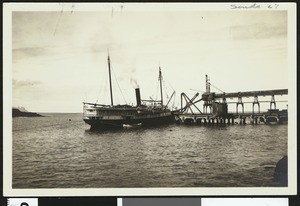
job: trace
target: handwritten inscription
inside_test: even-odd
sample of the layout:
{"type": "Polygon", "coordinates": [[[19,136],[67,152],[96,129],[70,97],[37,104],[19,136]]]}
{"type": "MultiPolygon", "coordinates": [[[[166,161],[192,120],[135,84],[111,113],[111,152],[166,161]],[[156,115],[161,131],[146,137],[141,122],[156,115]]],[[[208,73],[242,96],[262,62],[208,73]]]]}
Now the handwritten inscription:
{"type": "Polygon", "coordinates": [[[230,9],[246,9],[244,10],[251,9],[265,9],[263,8],[272,9],[277,9],[279,5],[280,4],[269,4],[265,5],[264,3],[264,5],[255,3],[250,3],[252,4],[230,4],[230,9]]]}
{"type": "Polygon", "coordinates": [[[273,4],[275,5],[269,4],[268,7],[270,9],[277,9],[279,5],[280,4],[273,4]]]}
{"type": "Polygon", "coordinates": [[[239,5],[237,4],[232,4],[230,5],[231,9],[260,9],[260,5],[259,5],[255,3],[251,4],[248,4],[250,5],[244,4],[239,5]]]}

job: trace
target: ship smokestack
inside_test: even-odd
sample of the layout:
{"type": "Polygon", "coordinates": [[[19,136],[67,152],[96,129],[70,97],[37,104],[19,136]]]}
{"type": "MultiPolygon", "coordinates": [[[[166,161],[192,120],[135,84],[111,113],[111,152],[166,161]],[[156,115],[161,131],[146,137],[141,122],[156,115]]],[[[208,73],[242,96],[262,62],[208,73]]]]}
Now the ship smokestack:
{"type": "Polygon", "coordinates": [[[136,97],[137,106],[140,106],[141,104],[140,90],[141,89],[137,88],[135,89],[136,97]]]}

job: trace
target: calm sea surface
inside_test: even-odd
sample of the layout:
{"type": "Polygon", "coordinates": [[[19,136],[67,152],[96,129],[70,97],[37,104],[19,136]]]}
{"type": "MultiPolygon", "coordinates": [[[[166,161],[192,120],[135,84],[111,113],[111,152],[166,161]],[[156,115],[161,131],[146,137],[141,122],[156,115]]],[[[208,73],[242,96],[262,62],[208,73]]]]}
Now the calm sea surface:
{"type": "Polygon", "coordinates": [[[97,188],[120,187],[251,187],[268,187],[277,185],[273,180],[274,169],[277,161],[287,154],[287,125],[234,125],[222,127],[212,126],[208,127],[200,126],[173,125],[157,128],[128,128],[118,131],[111,131],[99,132],[89,131],[89,126],[83,122],[81,114],[43,114],[47,117],[35,117],[29,118],[23,117],[13,118],[13,188],[97,188]]]}

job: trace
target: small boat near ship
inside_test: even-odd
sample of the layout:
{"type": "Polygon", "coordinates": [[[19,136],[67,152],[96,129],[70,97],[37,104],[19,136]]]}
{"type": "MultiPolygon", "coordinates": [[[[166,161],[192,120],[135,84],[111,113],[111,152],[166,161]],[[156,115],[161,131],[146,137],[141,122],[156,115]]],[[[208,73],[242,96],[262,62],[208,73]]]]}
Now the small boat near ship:
{"type": "Polygon", "coordinates": [[[113,105],[112,84],[111,77],[110,58],[108,54],[108,67],[109,73],[110,93],[111,105],[98,104],[94,103],[83,102],[83,120],[91,126],[91,130],[95,130],[111,128],[123,128],[124,125],[133,125],[150,126],[154,126],[173,123],[175,122],[175,118],[171,111],[167,106],[170,101],[175,93],[173,93],[166,105],[163,104],[162,81],[162,77],[161,68],[159,68],[159,78],[161,98],[160,100],[141,100],[140,89],[138,88],[135,89],[136,99],[136,106],[132,106],[127,104],[123,105],[113,105]]]}

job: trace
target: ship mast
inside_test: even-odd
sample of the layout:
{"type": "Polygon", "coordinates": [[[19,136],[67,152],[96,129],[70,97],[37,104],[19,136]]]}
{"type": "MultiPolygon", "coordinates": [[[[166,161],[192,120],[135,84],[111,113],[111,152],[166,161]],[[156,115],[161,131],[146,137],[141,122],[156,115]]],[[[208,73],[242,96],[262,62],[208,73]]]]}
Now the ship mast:
{"type": "Polygon", "coordinates": [[[111,69],[110,62],[109,51],[108,54],[108,62],[109,76],[110,90],[111,104],[112,107],[113,105],[113,96],[112,89],[111,74],[111,69]]]}
{"type": "Polygon", "coordinates": [[[162,78],[161,67],[159,67],[159,76],[160,86],[161,100],[161,104],[163,107],[163,99],[162,86],[162,78]]]}

